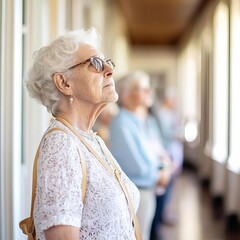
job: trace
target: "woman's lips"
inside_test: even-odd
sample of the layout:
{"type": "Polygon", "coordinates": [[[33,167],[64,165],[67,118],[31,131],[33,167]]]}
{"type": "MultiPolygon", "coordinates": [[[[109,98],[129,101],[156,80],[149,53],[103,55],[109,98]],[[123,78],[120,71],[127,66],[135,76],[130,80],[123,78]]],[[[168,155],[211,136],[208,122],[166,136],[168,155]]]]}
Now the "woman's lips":
{"type": "Polygon", "coordinates": [[[114,87],[114,85],[111,81],[111,83],[108,83],[108,84],[104,86],[104,88],[107,87],[114,87]]]}

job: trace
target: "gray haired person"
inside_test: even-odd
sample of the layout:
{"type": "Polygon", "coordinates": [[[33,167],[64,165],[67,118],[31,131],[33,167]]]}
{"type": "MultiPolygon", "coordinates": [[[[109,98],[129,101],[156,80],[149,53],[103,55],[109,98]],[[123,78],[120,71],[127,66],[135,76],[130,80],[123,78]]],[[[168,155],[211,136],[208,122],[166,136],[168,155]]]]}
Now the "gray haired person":
{"type": "Polygon", "coordinates": [[[67,239],[75,240],[84,239],[119,239],[129,240],[136,239],[134,230],[132,213],[129,208],[129,198],[133,207],[133,212],[137,211],[139,200],[139,192],[136,187],[123,172],[103,141],[92,129],[96,119],[107,104],[116,102],[118,98],[113,77],[114,73],[114,63],[109,59],[105,59],[100,49],[100,38],[95,29],[73,31],[61,36],[48,45],[35,52],[33,65],[28,74],[26,80],[27,88],[31,96],[39,101],[53,116],[48,129],[61,129],[44,134],[40,147],[37,169],[37,180],[36,195],[34,207],[34,220],[36,231],[36,238],[40,240],[67,239]],[[85,158],[87,179],[86,194],[84,200],[82,196],[83,166],[81,160],[81,156],[85,158]],[[123,190],[123,185],[128,191],[128,199],[123,190]]]}

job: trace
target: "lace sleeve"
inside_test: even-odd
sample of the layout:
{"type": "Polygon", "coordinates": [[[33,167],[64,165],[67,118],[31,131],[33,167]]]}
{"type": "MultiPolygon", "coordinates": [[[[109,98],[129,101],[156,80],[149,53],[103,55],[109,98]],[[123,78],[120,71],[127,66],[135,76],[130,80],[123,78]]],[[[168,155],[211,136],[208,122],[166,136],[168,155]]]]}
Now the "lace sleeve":
{"type": "Polygon", "coordinates": [[[46,136],[42,144],[38,161],[37,184],[34,214],[34,219],[36,227],[36,230],[41,232],[55,225],[69,225],[79,227],[81,226],[82,210],[83,209],[81,185],[82,179],[82,172],[80,160],[76,145],[76,141],[72,139],[69,135],[59,131],[54,131],[46,136]]]}

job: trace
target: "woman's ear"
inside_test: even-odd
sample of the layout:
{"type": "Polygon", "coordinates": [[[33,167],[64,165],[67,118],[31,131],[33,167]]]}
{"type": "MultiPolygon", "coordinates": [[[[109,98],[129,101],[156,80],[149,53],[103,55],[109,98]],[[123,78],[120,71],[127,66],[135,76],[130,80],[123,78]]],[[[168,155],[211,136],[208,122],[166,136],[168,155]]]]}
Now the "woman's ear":
{"type": "Polygon", "coordinates": [[[58,90],[64,94],[65,95],[70,95],[72,94],[71,87],[68,83],[67,80],[66,76],[64,74],[60,73],[55,73],[53,76],[53,80],[58,90]]]}

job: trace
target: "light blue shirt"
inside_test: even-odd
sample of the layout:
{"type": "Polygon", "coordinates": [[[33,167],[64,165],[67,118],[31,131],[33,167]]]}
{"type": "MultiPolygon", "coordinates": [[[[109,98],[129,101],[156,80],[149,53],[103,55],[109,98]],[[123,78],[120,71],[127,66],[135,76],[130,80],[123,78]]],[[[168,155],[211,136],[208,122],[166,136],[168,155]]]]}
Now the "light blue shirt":
{"type": "Polygon", "coordinates": [[[136,186],[146,188],[150,188],[154,186],[156,182],[158,170],[156,162],[156,156],[151,149],[151,144],[148,140],[146,129],[143,122],[134,114],[130,112],[125,109],[121,108],[118,115],[113,119],[110,125],[110,149],[113,155],[116,159],[123,170],[130,179],[134,182],[136,186]]]}

